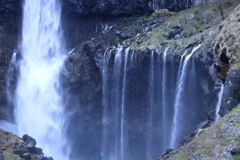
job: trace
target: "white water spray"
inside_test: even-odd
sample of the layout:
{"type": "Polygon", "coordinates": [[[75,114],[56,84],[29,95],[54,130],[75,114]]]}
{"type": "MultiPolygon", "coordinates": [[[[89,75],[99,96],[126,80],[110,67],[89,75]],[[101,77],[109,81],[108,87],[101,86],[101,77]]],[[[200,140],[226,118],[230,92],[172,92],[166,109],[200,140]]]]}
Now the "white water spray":
{"type": "MultiPolygon", "coordinates": [[[[171,142],[171,147],[173,148],[177,147],[176,146],[178,131],[179,127],[183,127],[179,125],[180,116],[183,116],[180,114],[181,108],[181,99],[182,93],[184,89],[184,84],[186,76],[187,70],[187,66],[189,61],[194,52],[199,49],[201,45],[199,44],[198,46],[194,47],[189,55],[188,54],[184,60],[183,65],[181,71],[180,77],[177,78],[179,78],[177,86],[175,102],[174,107],[174,113],[173,128],[171,142]]],[[[181,68],[182,57],[181,60],[179,68],[180,66],[181,68]]],[[[186,53],[185,51],[184,56],[186,53]]]]}
{"type": "Polygon", "coordinates": [[[56,0],[25,0],[23,18],[22,41],[21,47],[22,59],[20,63],[20,74],[16,90],[16,98],[15,115],[18,128],[18,135],[28,134],[37,140],[38,146],[42,148],[45,153],[57,160],[68,160],[68,155],[66,147],[66,139],[62,130],[65,121],[64,114],[64,107],[62,103],[61,88],[59,81],[59,75],[65,59],[62,42],[60,23],[60,3],[56,0]]]}

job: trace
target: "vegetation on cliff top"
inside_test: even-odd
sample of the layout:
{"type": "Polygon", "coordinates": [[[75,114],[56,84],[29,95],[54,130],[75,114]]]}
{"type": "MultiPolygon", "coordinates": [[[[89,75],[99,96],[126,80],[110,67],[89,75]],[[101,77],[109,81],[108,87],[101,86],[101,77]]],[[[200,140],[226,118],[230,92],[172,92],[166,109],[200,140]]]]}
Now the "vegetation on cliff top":
{"type": "MultiPolygon", "coordinates": [[[[184,47],[195,43],[199,43],[203,41],[206,43],[212,42],[218,34],[219,29],[218,28],[224,18],[227,17],[232,13],[239,2],[238,0],[224,0],[222,4],[222,10],[221,10],[219,1],[215,2],[203,4],[197,7],[182,11],[174,14],[170,17],[165,17],[165,21],[163,25],[161,25],[150,32],[146,33],[146,41],[135,47],[142,49],[147,48],[153,49],[160,48],[167,44],[173,45],[177,52],[181,54],[184,47]],[[222,16],[221,12],[223,9],[224,17],[222,16]]],[[[154,12],[152,16],[155,14],[154,12]]]]}

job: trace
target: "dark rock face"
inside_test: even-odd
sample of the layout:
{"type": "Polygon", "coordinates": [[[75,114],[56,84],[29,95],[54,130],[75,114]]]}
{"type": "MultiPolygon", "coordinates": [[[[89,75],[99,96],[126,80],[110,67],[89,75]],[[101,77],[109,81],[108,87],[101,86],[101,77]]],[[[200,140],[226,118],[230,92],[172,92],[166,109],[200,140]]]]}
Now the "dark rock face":
{"type": "Polygon", "coordinates": [[[1,0],[0,3],[0,13],[3,12],[11,12],[18,13],[18,15],[21,11],[21,5],[22,1],[20,0],[1,0]]]}
{"type": "MultiPolygon", "coordinates": [[[[77,13],[82,15],[97,14],[110,14],[114,15],[121,14],[131,14],[140,13],[151,12],[156,9],[161,9],[166,8],[172,11],[178,11],[193,7],[202,3],[205,2],[211,1],[212,0],[203,1],[205,0],[200,0],[195,2],[194,0],[182,0],[178,1],[174,0],[123,0],[63,0],[63,12],[68,13],[75,14],[77,13]]],[[[22,4],[25,0],[2,0],[0,3],[0,12],[10,12],[19,14],[22,10],[22,4]]]]}
{"type": "MultiPolygon", "coordinates": [[[[190,8],[196,5],[194,0],[182,0],[178,1],[174,0],[167,0],[169,1],[163,0],[93,0],[89,1],[83,0],[64,0],[64,11],[66,11],[70,13],[78,13],[82,15],[93,14],[128,14],[139,13],[150,12],[156,9],[161,9],[166,8],[172,11],[178,11],[190,8]]],[[[198,5],[204,2],[202,1],[197,1],[198,5]]]]}
{"type": "Polygon", "coordinates": [[[231,109],[232,109],[237,106],[238,103],[240,103],[240,71],[234,70],[230,70],[228,75],[227,76],[225,83],[225,89],[224,87],[223,97],[224,97],[222,101],[221,106],[219,113],[222,117],[223,116],[229,113],[231,109]]]}
{"type": "Polygon", "coordinates": [[[66,68],[68,72],[68,78],[65,84],[69,89],[67,94],[68,98],[68,108],[72,113],[69,119],[68,131],[70,131],[68,135],[71,143],[72,143],[74,152],[81,152],[83,156],[83,154],[95,153],[95,149],[100,145],[99,127],[101,122],[102,107],[101,90],[101,72],[100,68],[102,67],[102,56],[105,52],[106,44],[103,42],[95,43],[92,41],[88,41],[81,44],[74,49],[70,54],[66,63],[66,68]],[[79,134],[80,135],[85,138],[79,138],[79,134]],[[77,149],[82,148],[79,150],[77,149]]]}
{"type": "Polygon", "coordinates": [[[13,75],[10,80],[10,77],[7,81],[6,76],[8,73],[9,66],[14,49],[17,49],[17,43],[20,33],[20,19],[21,15],[16,15],[21,11],[17,8],[19,4],[21,6],[18,0],[17,1],[11,0],[2,0],[4,1],[0,1],[0,52],[0,120],[4,119],[5,120],[11,120],[12,114],[12,106],[8,104],[6,88],[6,84],[8,80],[10,84],[16,83],[16,75],[13,75]]]}
{"type": "Polygon", "coordinates": [[[100,99],[101,89],[101,71],[100,71],[102,60],[102,55],[103,55],[105,51],[106,45],[104,42],[100,42],[96,44],[92,41],[87,41],[76,47],[70,55],[66,63],[66,68],[68,72],[68,78],[67,83],[69,86],[69,92],[74,96],[70,96],[71,102],[70,106],[74,106],[74,104],[81,102],[82,105],[87,106],[88,106],[94,102],[98,103],[97,104],[101,103],[101,97],[100,99]],[[75,95],[77,96],[81,95],[80,99],[74,100],[75,95]]]}
{"type": "Polygon", "coordinates": [[[93,0],[89,1],[79,0],[67,0],[67,4],[68,8],[67,10],[85,15],[86,14],[122,14],[141,13],[146,12],[152,10],[151,8],[152,7],[148,5],[149,0],[130,0],[132,1],[126,0],[123,1],[119,0],[93,0]]]}

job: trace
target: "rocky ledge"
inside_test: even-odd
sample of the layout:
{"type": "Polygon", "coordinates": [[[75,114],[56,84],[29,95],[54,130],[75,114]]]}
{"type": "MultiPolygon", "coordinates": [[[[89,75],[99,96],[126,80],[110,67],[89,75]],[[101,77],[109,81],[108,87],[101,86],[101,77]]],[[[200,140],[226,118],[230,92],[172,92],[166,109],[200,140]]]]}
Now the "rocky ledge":
{"type": "Polygon", "coordinates": [[[53,160],[53,158],[49,157],[51,158],[44,157],[44,155],[41,148],[38,148],[34,145],[36,145],[36,140],[29,136],[25,134],[22,138],[20,138],[10,132],[5,131],[1,129],[0,130],[0,160],[53,160]]]}
{"type": "Polygon", "coordinates": [[[240,105],[239,105],[230,111],[232,112],[221,119],[209,128],[201,129],[197,130],[195,136],[190,143],[186,144],[175,150],[168,150],[162,157],[157,159],[158,160],[175,159],[173,160],[202,159],[239,159],[240,157],[240,120],[240,105]]]}

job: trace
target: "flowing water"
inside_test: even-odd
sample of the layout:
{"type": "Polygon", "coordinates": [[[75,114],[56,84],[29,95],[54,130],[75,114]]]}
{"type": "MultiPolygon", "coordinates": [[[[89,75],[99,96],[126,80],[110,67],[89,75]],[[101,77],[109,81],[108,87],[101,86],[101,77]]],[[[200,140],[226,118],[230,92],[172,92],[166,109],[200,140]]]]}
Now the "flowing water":
{"type": "Polygon", "coordinates": [[[46,155],[52,156],[56,160],[68,160],[68,150],[66,147],[66,138],[63,129],[65,121],[64,107],[61,94],[62,90],[59,80],[59,77],[65,58],[63,54],[64,50],[62,40],[60,20],[61,6],[58,0],[25,0],[23,11],[23,23],[21,49],[22,58],[19,65],[19,76],[15,95],[16,97],[15,112],[15,116],[18,129],[18,135],[28,134],[36,139],[37,143],[37,146],[41,147],[46,155]]]}
{"type": "Polygon", "coordinates": [[[218,101],[216,107],[215,118],[214,122],[216,122],[220,119],[220,115],[218,113],[220,109],[222,99],[224,88],[224,86],[222,82],[220,80],[219,84],[220,83],[219,85],[221,86],[215,89],[219,89],[218,97],[218,101]]]}
{"type": "Polygon", "coordinates": [[[103,126],[101,154],[106,160],[111,159],[117,160],[117,159],[121,160],[125,159],[126,137],[126,128],[125,123],[126,119],[125,114],[126,89],[127,73],[128,57],[129,57],[128,53],[130,48],[125,49],[120,45],[117,49],[115,55],[112,50],[107,51],[104,56],[104,63],[102,72],[103,76],[102,78],[103,82],[103,107],[104,105],[103,114],[103,118],[102,120],[103,126]],[[111,72],[109,68],[111,61],[112,55],[114,57],[113,68],[111,72]],[[123,72],[123,77],[122,75],[123,72]]]}
{"type": "MultiPolygon", "coordinates": [[[[166,127],[167,123],[167,118],[166,120],[167,114],[166,116],[167,112],[166,111],[168,107],[167,104],[166,93],[167,87],[166,89],[167,85],[167,61],[166,63],[167,59],[167,52],[169,48],[170,47],[167,47],[164,52],[162,58],[163,58],[162,60],[163,64],[162,71],[162,90],[161,88],[162,92],[162,114],[163,112],[162,118],[163,128],[165,128],[164,131],[163,136],[165,137],[167,136],[167,132],[165,131],[167,131],[166,127]]],[[[167,144],[167,138],[165,138],[163,142],[163,145],[166,146],[167,144]]]]}
{"type": "Polygon", "coordinates": [[[153,51],[148,56],[144,61],[144,56],[135,53],[135,51],[130,52],[128,48],[124,48],[120,46],[116,49],[108,50],[104,55],[104,60],[102,73],[103,89],[103,106],[101,152],[102,159],[110,160],[145,159],[150,160],[158,157],[167,149],[172,146],[175,148],[181,137],[193,131],[200,122],[195,114],[198,113],[195,109],[203,105],[201,101],[196,104],[196,96],[197,90],[201,94],[201,88],[196,89],[196,73],[195,60],[190,58],[200,48],[200,44],[191,50],[186,50],[178,63],[175,55],[168,46],[162,53],[153,51]],[[188,129],[182,129],[183,124],[189,123],[189,119],[192,119],[188,129]],[[185,115],[190,118],[184,120],[185,115]]]}
{"type": "Polygon", "coordinates": [[[125,123],[125,111],[126,107],[125,109],[126,89],[127,73],[128,57],[130,47],[125,50],[124,61],[124,66],[123,70],[124,74],[123,79],[122,94],[121,111],[121,137],[120,135],[121,139],[121,146],[120,144],[121,153],[120,158],[121,156],[121,160],[122,160],[126,159],[124,157],[124,152],[126,144],[125,123]]]}
{"type": "MultiPolygon", "coordinates": [[[[180,137],[179,136],[179,128],[182,127],[181,120],[181,116],[185,116],[180,112],[183,110],[182,106],[182,96],[184,88],[185,82],[186,82],[187,68],[188,63],[191,57],[195,52],[195,51],[199,49],[201,45],[198,45],[192,49],[191,53],[185,57],[184,61],[183,61],[181,57],[181,59],[180,66],[179,65],[181,73],[180,74],[179,73],[180,77],[178,77],[176,93],[176,97],[174,107],[174,117],[172,134],[171,145],[172,148],[175,148],[178,142],[180,137]],[[182,61],[184,62],[182,63],[181,63],[182,61]]],[[[183,56],[185,56],[186,52],[185,53],[183,56]]]]}
{"type": "Polygon", "coordinates": [[[153,125],[152,127],[153,116],[154,94],[154,68],[155,70],[154,64],[155,60],[154,57],[154,53],[152,50],[151,55],[150,63],[149,76],[149,85],[148,90],[149,88],[148,92],[149,102],[149,114],[148,118],[149,124],[148,134],[149,134],[147,141],[147,158],[150,159],[151,159],[152,155],[151,156],[152,146],[152,131],[153,125]]]}

